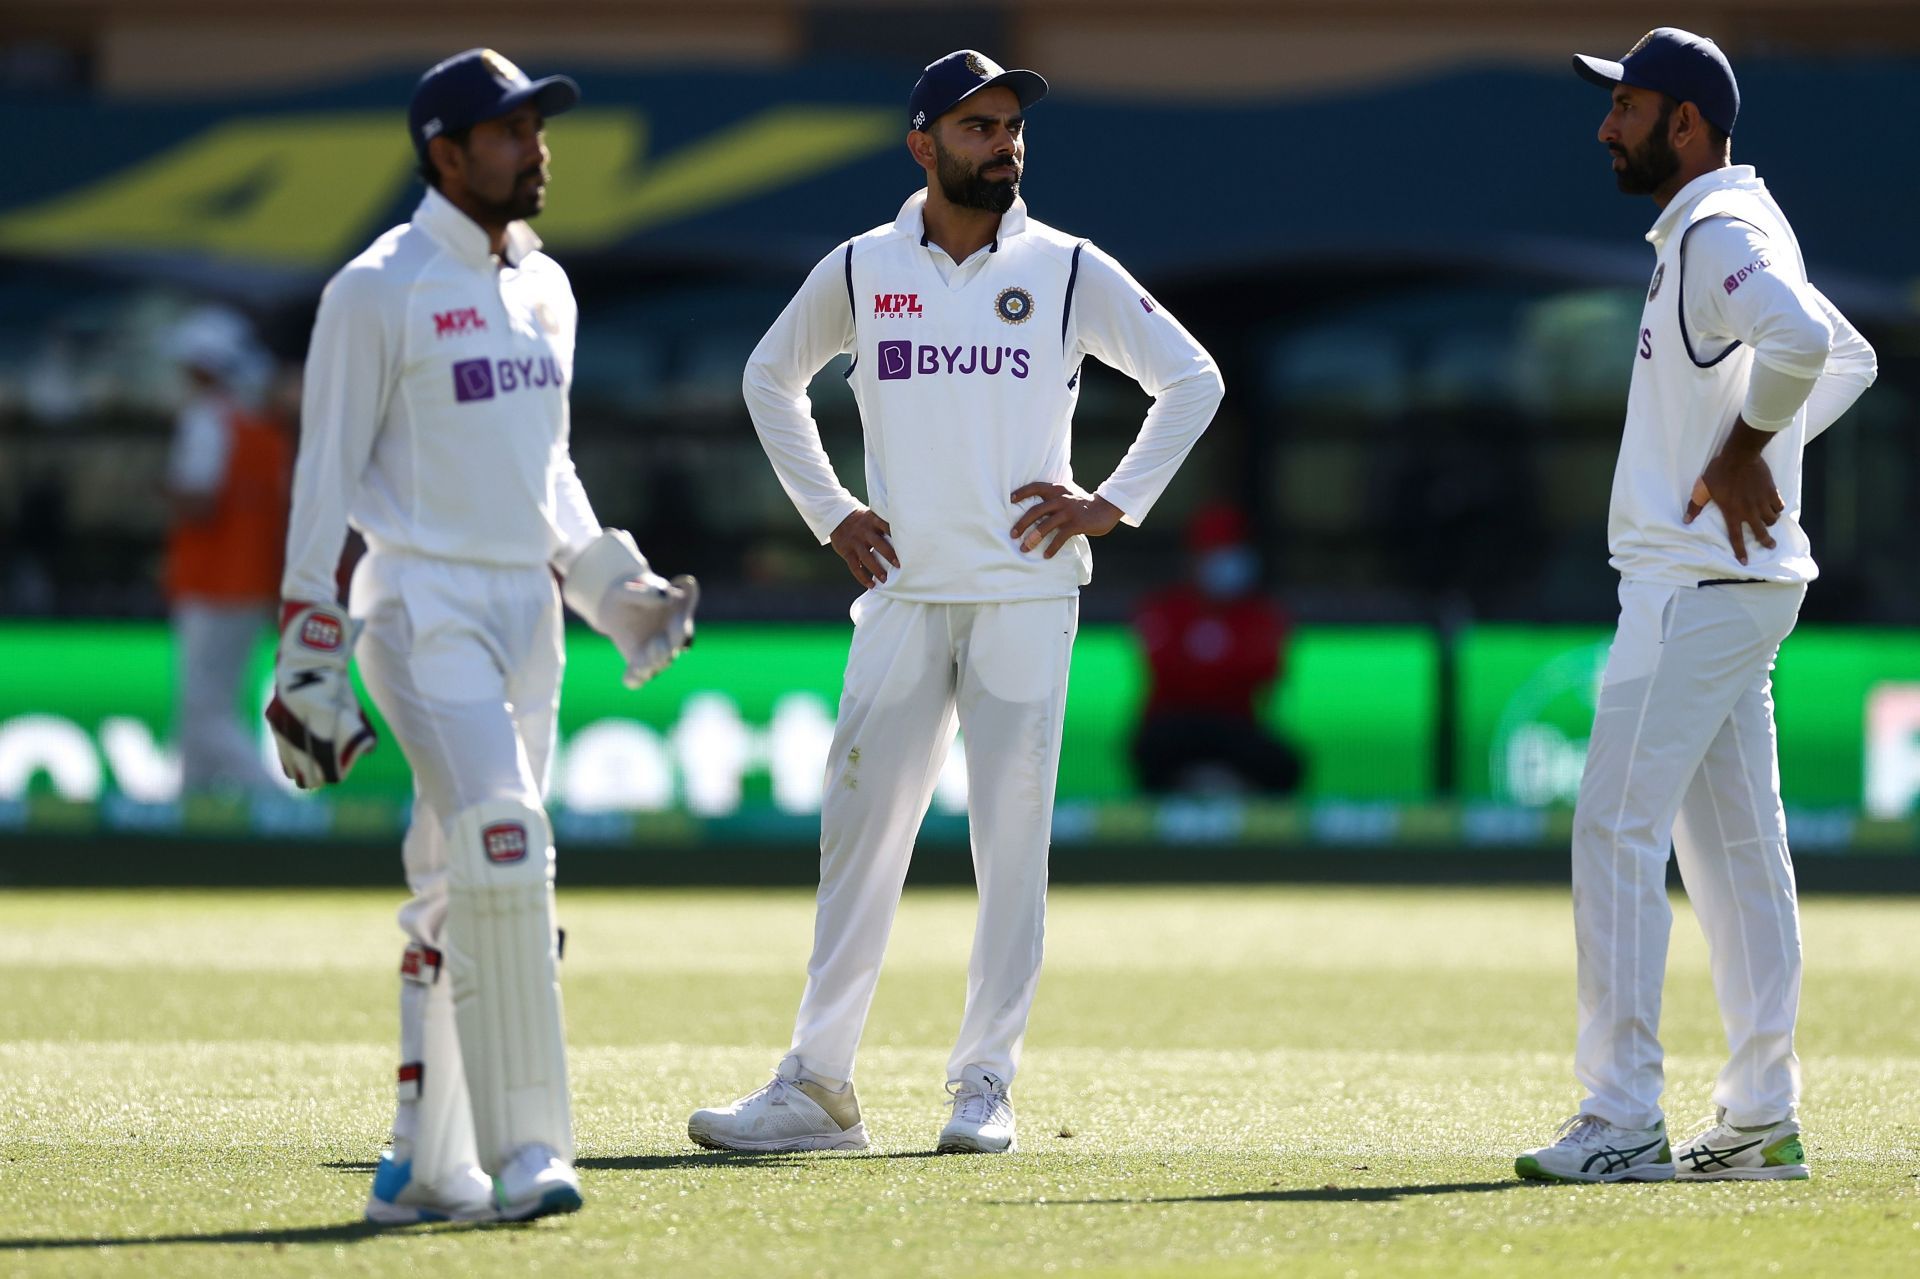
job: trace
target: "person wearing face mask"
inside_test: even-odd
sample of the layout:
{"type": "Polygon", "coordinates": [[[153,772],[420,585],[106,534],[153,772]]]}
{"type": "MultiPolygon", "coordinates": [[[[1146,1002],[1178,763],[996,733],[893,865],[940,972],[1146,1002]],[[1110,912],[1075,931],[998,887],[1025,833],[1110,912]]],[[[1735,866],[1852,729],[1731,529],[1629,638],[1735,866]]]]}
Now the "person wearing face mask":
{"type": "Polygon", "coordinates": [[[1134,621],[1149,666],[1150,686],[1142,722],[1132,748],[1140,785],[1150,793],[1221,790],[1289,794],[1299,789],[1304,772],[1299,752],[1260,723],[1259,708],[1281,674],[1290,621],[1279,604],[1259,590],[1260,565],[1243,514],[1230,507],[1212,507],[1197,513],[1188,530],[1193,566],[1192,581],[1149,598],[1134,621]]]}

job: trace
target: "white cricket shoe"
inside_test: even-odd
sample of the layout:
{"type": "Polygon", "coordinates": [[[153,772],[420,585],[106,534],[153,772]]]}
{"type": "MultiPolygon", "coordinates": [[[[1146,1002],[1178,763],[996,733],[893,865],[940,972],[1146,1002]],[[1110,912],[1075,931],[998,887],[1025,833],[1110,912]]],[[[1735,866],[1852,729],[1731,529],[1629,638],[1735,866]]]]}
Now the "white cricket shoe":
{"type": "Polygon", "coordinates": [[[961,1079],[948,1084],[952,1114],[939,1135],[937,1149],[938,1153],[1006,1153],[1016,1149],[1015,1119],[1006,1084],[996,1076],[977,1066],[967,1066],[961,1073],[961,1079]]]}
{"type": "Polygon", "coordinates": [[[1663,1120],[1643,1129],[1618,1127],[1592,1114],[1577,1114],[1561,1125],[1552,1144],[1525,1152],[1516,1159],[1515,1173],[1523,1179],[1570,1182],[1666,1181],[1675,1178],[1675,1166],[1663,1120]]]}
{"type": "Polygon", "coordinates": [[[826,1150],[865,1150],[869,1143],[851,1083],[836,1091],[799,1076],[797,1062],[787,1059],[767,1084],[723,1107],[697,1110],[689,1119],[688,1136],[698,1145],[712,1149],[751,1152],[780,1152],[826,1150]]]}
{"type": "Polygon", "coordinates": [[[430,1222],[491,1220],[496,1216],[491,1180],[475,1165],[461,1171],[448,1186],[430,1188],[412,1177],[412,1159],[396,1160],[392,1151],[382,1152],[364,1213],[367,1221],[384,1225],[408,1225],[430,1222]]]}
{"type": "Polygon", "coordinates": [[[1796,1180],[1810,1177],[1798,1124],[1790,1118],[1775,1124],[1749,1128],[1734,1127],[1726,1122],[1726,1109],[1721,1107],[1703,1132],[1684,1143],[1675,1153],[1679,1180],[1796,1180]]]}
{"type": "Polygon", "coordinates": [[[493,1179],[493,1189],[498,1218],[505,1221],[522,1221],[548,1215],[574,1212],[582,1207],[583,1201],[576,1173],[570,1163],[561,1159],[547,1145],[535,1143],[518,1148],[508,1159],[493,1179]]]}

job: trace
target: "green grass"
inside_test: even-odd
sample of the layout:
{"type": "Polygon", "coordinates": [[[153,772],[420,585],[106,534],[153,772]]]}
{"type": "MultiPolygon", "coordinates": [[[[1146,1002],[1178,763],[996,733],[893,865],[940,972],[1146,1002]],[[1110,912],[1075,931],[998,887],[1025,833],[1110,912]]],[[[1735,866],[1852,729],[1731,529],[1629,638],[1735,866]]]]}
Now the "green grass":
{"type": "MultiPolygon", "coordinates": [[[[1056,891],[1045,974],[1016,1094],[1024,1151],[1008,1158],[925,1158],[944,1115],[943,1065],[962,999],[972,900],[961,892],[909,893],[870,1025],[858,1084],[879,1155],[732,1157],[698,1151],[684,1137],[685,1114],[758,1085],[785,1047],[810,939],[811,896],[792,892],[564,892],[565,972],[585,1212],[532,1226],[368,1232],[359,1212],[389,1117],[397,935],[391,893],[13,893],[0,903],[0,1273],[620,1273],[653,1275],[1318,1274],[1874,1274],[1908,1273],[1920,1248],[1920,1139],[1910,1092],[1920,1073],[1920,982],[1912,900],[1813,898],[1804,910],[1808,969],[1801,1035],[1812,1182],[1542,1188],[1512,1179],[1512,1153],[1545,1139],[1578,1100],[1570,1078],[1573,947],[1564,890],[1145,889],[1056,891]]],[[[1722,1046],[1697,929],[1679,903],[1666,1016],[1670,1123],[1683,1134],[1703,1113],[1722,1046]]]]}

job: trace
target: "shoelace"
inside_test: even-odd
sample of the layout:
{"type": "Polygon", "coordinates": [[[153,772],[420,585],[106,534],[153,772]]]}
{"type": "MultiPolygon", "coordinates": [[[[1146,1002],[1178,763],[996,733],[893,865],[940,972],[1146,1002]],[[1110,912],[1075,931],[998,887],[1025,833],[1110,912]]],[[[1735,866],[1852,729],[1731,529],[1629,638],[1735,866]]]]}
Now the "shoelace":
{"type": "Polygon", "coordinates": [[[1582,1113],[1571,1117],[1560,1125],[1556,1132],[1556,1145],[1565,1142],[1578,1142],[1593,1134],[1595,1130],[1607,1127],[1607,1122],[1593,1115],[1582,1113]]]}
{"type": "Polygon", "coordinates": [[[951,1082],[946,1086],[950,1096],[949,1105],[956,1119],[973,1124],[985,1124],[1004,1117],[1011,1110],[1005,1092],[966,1089],[960,1084],[951,1082]]]}
{"type": "Polygon", "coordinates": [[[787,1105],[792,1095],[800,1092],[795,1083],[777,1074],[763,1087],[742,1100],[740,1104],[742,1108],[764,1095],[771,1105],[787,1105]]]}
{"type": "Polygon", "coordinates": [[[1718,1110],[1713,1114],[1705,1117],[1693,1126],[1700,1131],[1702,1137],[1719,1128],[1727,1126],[1724,1118],[1725,1110],[1718,1110]]]}

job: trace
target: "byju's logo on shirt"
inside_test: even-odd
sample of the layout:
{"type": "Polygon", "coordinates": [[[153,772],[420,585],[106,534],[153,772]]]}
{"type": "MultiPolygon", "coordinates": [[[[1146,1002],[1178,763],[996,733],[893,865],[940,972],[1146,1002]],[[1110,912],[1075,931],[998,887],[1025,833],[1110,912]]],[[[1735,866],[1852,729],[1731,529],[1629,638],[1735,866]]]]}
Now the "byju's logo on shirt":
{"type": "Polygon", "coordinates": [[[1030,352],[1026,349],[1001,346],[945,346],[900,340],[878,342],[877,352],[878,380],[905,380],[917,375],[924,377],[942,375],[999,375],[1004,370],[1016,379],[1026,379],[1030,372],[1030,352]]]}
{"type": "Polygon", "coordinates": [[[923,314],[923,307],[917,294],[874,294],[874,318],[921,318],[923,314]]]}
{"type": "Polygon", "coordinates": [[[1725,293],[1731,294],[1750,277],[1771,267],[1771,262],[1762,256],[1724,279],[1723,286],[1725,293]]]}
{"type": "Polygon", "coordinates": [[[527,387],[538,388],[562,386],[563,381],[557,362],[550,356],[534,359],[476,359],[455,362],[452,366],[455,400],[461,403],[493,399],[498,394],[505,394],[527,387]]]}

